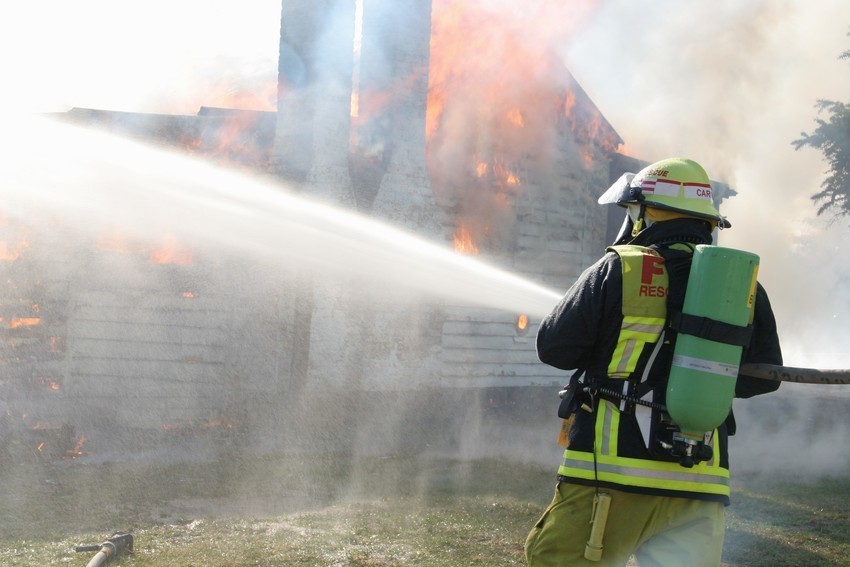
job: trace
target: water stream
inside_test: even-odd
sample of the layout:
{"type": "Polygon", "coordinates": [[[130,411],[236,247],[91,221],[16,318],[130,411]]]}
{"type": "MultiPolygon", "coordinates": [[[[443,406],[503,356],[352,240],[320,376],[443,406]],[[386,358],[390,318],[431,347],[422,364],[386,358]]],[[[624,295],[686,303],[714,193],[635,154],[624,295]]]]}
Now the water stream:
{"type": "Polygon", "coordinates": [[[495,308],[539,318],[549,312],[561,295],[521,276],[451,250],[447,243],[432,242],[372,218],[297,194],[276,180],[264,179],[220,167],[190,157],[103,133],[44,119],[18,119],[6,124],[3,141],[2,211],[13,217],[33,220],[46,213],[62,218],[63,229],[72,234],[118,227],[124,233],[151,238],[168,232],[190,247],[227,249],[291,267],[309,267],[327,274],[363,277],[376,286],[444,299],[460,304],[495,308]]]}
{"type": "MultiPolygon", "coordinates": [[[[30,430],[40,418],[54,427],[70,422],[86,439],[90,458],[110,458],[112,447],[125,445],[115,428],[126,428],[126,435],[159,430],[167,438],[176,429],[207,435],[210,422],[233,420],[238,443],[277,450],[336,450],[343,447],[356,452],[394,451],[426,433],[441,440],[453,435],[461,449],[507,448],[504,439],[512,438],[530,452],[545,440],[529,425],[523,438],[506,419],[497,430],[481,430],[481,409],[514,402],[476,399],[475,380],[492,371],[498,385],[502,362],[535,365],[533,337],[504,336],[505,350],[479,368],[477,345],[456,333],[454,339],[477,358],[468,363],[469,376],[450,375],[448,390],[433,357],[441,342],[439,306],[477,313],[487,308],[505,329],[521,313],[538,322],[560,300],[560,294],[518,274],[452,250],[448,242],[431,241],[400,227],[300,194],[277,179],[218,166],[185,154],[52,119],[8,118],[3,131],[0,226],[9,253],[16,244],[32,239],[20,262],[6,262],[12,302],[26,312],[39,299],[14,281],[48,290],[41,334],[31,363],[16,354],[15,371],[0,383],[17,397],[9,402],[8,415],[25,417],[17,425],[30,430]],[[159,269],[137,254],[95,253],[105,233],[151,243],[167,234],[199,257],[192,269],[159,269]],[[46,332],[68,335],[68,344],[45,354],[46,332]],[[24,395],[32,376],[43,376],[35,398],[24,395]],[[340,403],[332,393],[344,390],[361,398],[340,403]],[[191,300],[180,299],[184,285],[198,296],[191,300]],[[497,443],[481,443],[482,436],[505,438],[497,443]],[[70,290],[72,308],[61,305],[70,290]],[[106,406],[106,423],[96,416],[106,406]],[[56,382],[54,395],[44,388],[56,382]],[[301,393],[298,383],[312,386],[301,393]]],[[[520,371],[510,384],[531,383],[520,371]]],[[[456,319],[455,328],[466,328],[464,319],[456,319]]],[[[0,316],[9,317],[11,302],[0,316]]]]}

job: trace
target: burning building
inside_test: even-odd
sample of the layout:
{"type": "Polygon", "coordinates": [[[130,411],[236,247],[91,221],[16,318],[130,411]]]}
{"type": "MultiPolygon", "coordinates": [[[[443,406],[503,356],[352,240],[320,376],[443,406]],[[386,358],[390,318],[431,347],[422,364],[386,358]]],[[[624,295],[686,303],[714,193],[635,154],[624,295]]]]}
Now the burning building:
{"type": "MultiPolygon", "coordinates": [[[[259,277],[252,259],[223,258],[187,245],[169,233],[142,240],[115,227],[70,245],[23,224],[3,219],[0,253],[7,274],[2,313],[6,430],[57,430],[57,435],[32,434],[33,440],[62,445],[53,453],[73,455],[83,438],[102,445],[105,430],[155,430],[168,435],[251,428],[300,410],[300,419],[319,418],[293,404],[305,396],[338,398],[322,416],[340,420],[353,396],[412,391],[429,400],[485,400],[490,407],[513,406],[536,390],[552,396],[563,379],[561,372],[538,363],[535,351],[536,316],[433,298],[412,303],[379,288],[365,295],[356,281],[332,279],[308,270],[276,274],[274,285],[259,277]],[[64,265],[65,270],[42,270],[45,263],[64,265]]],[[[636,170],[637,160],[616,153],[623,142],[547,43],[518,42],[508,30],[457,3],[440,0],[329,2],[283,0],[277,108],[260,110],[204,108],[194,117],[73,109],[62,118],[171,146],[200,157],[279,178],[307,195],[387,221],[554,289],[563,289],[599,256],[610,237],[609,212],[596,204],[597,195],[626,169],[636,170]],[[498,59],[483,61],[481,43],[502,46],[498,59]]]]}

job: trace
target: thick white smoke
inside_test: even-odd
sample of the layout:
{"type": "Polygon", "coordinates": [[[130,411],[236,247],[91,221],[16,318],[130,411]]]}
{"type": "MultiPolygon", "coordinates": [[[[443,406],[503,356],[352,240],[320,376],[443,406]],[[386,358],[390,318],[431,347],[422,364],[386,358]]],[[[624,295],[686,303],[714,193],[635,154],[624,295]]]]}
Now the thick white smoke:
{"type": "Polygon", "coordinates": [[[804,0],[741,3],[729,0],[689,3],[609,0],[602,2],[594,20],[565,52],[570,68],[625,141],[627,150],[636,157],[651,161],[674,155],[690,156],[703,164],[713,178],[728,182],[739,194],[721,205],[734,227],[720,234],[720,244],[749,250],[761,255],[760,278],[770,294],[779,325],[787,364],[799,366],[850,367],[850,348],[844,338],[850,328],[850,304],[846,290],[850,275],[840,246],[847,241],[849,219],[816,218],[816,208],[809,197],[819,190],[827,166],[819,152],[809,149],[795,151],[790,142],[815,128],[817,98],[846,102],[850,84],[850,63],[837,57],[850,48],[850,4],[839,0],[820,2],[816,11],[804,0]]]}

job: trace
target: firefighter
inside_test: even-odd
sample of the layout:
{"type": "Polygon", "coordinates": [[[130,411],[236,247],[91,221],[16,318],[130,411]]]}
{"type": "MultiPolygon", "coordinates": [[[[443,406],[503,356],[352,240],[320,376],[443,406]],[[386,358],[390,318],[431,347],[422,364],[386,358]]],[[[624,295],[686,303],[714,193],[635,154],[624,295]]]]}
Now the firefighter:
{"type": "MultiPolygon", "coordinates": [[[[708,175],[698,163],[681,157],[656,162],[635,174],[626,174],[598,199],[600,204],[616,203],[628,211],[614,245],[575,282],[552,312],[542,321],[537,338],[537,353],[542,362],[564,370],[576,370],[562,394],[564,460],[559,468],[554,499],[529,534],[525,544],[526,559],[531,566],[625,565],[633,555],[642,567],[720,566],[725,527],[725,508],[729,503],[729,473],[727,438],[736,432],[731,409],[724,423],[705,435],[707,450],[693,459],[677,454],[662,438],[670,427],[663,403],[676,335],[669,325],[670,314],[681,311],[695,245],[712,243],[715,229],[732,226],[714,207],[708,175]],[[637,299],[643,258],[652,258],[652,267],[664,277],[655,291],[637,299]],[[653,310],[662,310],[660,319],[641,319],[653,310]]],[[[757,283],[749,341],[742,341],[743,362],[783,364],[773,311],[764,288],[757,283]]],[[[733,396],[744,398],[777,390],[779,382],[738,375],[733,396]]]]}

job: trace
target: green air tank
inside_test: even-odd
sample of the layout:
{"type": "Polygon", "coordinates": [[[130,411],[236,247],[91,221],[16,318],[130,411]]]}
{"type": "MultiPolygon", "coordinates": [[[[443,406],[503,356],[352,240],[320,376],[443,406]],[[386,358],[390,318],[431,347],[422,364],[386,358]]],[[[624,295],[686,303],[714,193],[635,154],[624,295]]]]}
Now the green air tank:
{"type": "MultiPolygon", "coordinates": [[[[667,411],[685,437],[697,441],[702,440],[706,432],[712,431],[726,419],[731,409],[742,352],[742,347],[680,332],[677,337],[666,394],[667,411]]],[[[751,323],[756,292],[759,257],[751,253],[729,248],[698,244],[695,249],[683,307],[684,314],[708,318],[744,328],[751,323]]]]}

